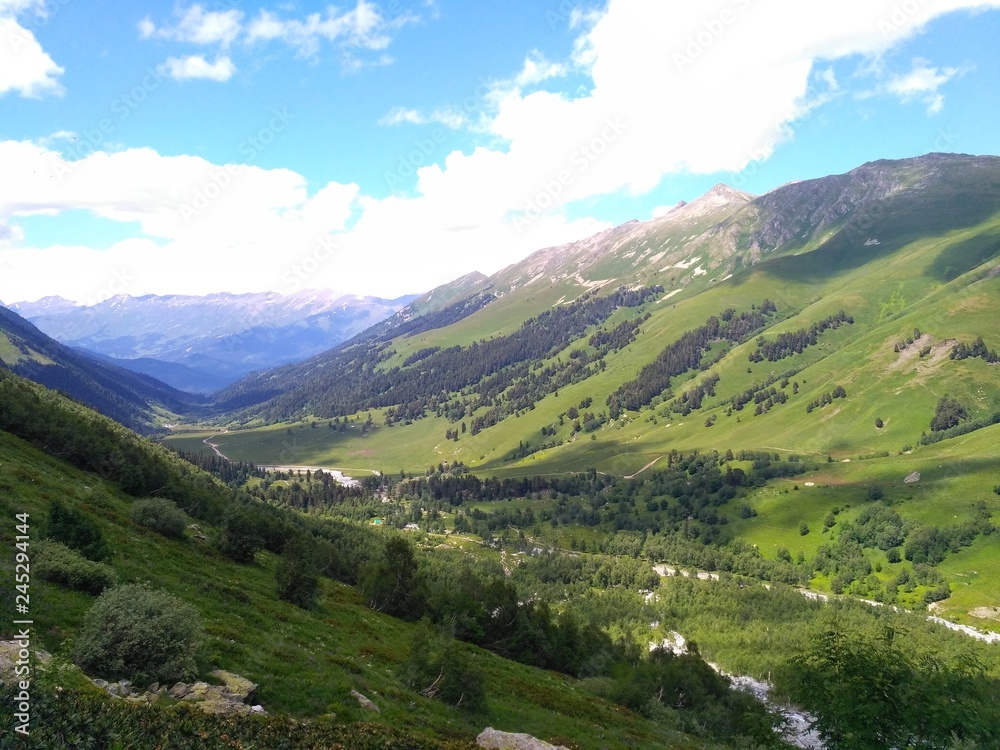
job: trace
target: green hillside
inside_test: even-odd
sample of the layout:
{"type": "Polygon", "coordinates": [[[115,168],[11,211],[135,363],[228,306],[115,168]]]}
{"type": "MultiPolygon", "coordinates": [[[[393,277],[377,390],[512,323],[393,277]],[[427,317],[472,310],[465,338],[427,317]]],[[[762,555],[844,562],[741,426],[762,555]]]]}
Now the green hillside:
{"type": "MultiPolygon", "coordinates": [[[[143,719],[149,727],[162,725],[176,747],[186,731],[230,732],[232,737],[266,736],[275,731],[289,742],[336,741],[339,747],[464,747],[485,725],[558,739],[575,747],[651,747],[714,748],[718,744],[688,736],[599,697],[575,678],[502,659],[487,650],[455,641],[453,655],[485,685],[485,704],[469,709],[425,696],[409,677],[411,649],[427,626],[372,610],[363,592],[325,576],[320,578],[316,607],[307,610],[279,599],[275,592],[276,569],[282,565],[280,541],[267,540],[248,565],[221,554],[218,541],[234,511],[261,513],[265,538],[286,536],[296,528],[339,540],[340,553],[348,556],[349,539],[373,556],[392,535],[332,521],[324,522],[256,505],[190,465],[82,407],[8,375],[0,374],[0,500],[6,517],[29,514],[32,562],[37,567],[41,540],[53,534],[49,521],[55,501],[75,512],[103,537],[118,584],[137,582],[170,592],[198,610],[208,638],[198,660],[200,674],[219,666],[259,683],[256,698],[275,719],[239,721],[163,713],[143,719]],[[195,524],[174,540],[135,523],[131,510],[142,493],[128,467],[140,467],[161,496],[173,498],[195,524]],[[65,457],[76,436],[84,437],[90,447],[70,452],[75,467],[30,445],[32,440],[65,457]],[[353,688],[371,697],[382,710],[376,716],[361,709],[350,693],[353,688]],[[289,716],[306,724],[280,724],[289,716]],[[23,418],[29,407],[35,418],[23,418]]],[[[34,645],[69,658],[86,614],[95,602],[95,595],[37,571],[30,584],[34,645]]],[[[95,717],[103,711],[97,691],[62,672],[40,679],[35,688],[36,715],[51,709],[40,693],[59,685],[79,691],[78,714],[59,719],[85,735],[108,729],[95,717]]],[[[12,637],[13,595],[5,595],[3,637],[12,637]]],[[[10,523],[3,531],[3,544],[13,550],[15,529],[10,523]]],[[[106,731],[130,731],[128,713],[112,715],[124,724],[106,731]]],[[[145,736],[128,746],[154,746],[156,736],[145,736]]],[[[7,582],[13,578],[10,559],[3,565],[7,582]]],[[[350,565],[346,556],[337,565],[350,565]]]]}
{"type": "MultiPolygon", "coordinates": [[[[906,523],[934,524],[971,517],[973,503],[984,503],[995,521],[997,509],[996,416],[1000,411],[996,302],[1000,295],[1000,158],[932,155],[900,162],[875,162],[843,175],[795,183],[755,199],[724,187],[651,223],[634,222],[567,247],[545,250],[481,283],[474,293],[493,292],[494,301],[448,325],[393,336],[391,330],[306,363],[253,377],[223,395],[242,407],[216,418],[229,431],[211,439],[227,457],[269,465],[339,467],[358,477],[371,471],[424,473],[431,467],[461,466],[480,476],[562,476],[593,469],[623,478],[657,470],[672,452],[768,451],[820,465],[806,508],[799,495],[750,498],[758,517],[744,524],[734,502],[723,508],[732,522],[721,538],[758,544],[765,557],[783,550],[813,556],[821,535],[800,536],[800,523],[819,530],[832,507],[871,504],[875,495],[887,497],[906,523]],[[948,429],[931,428],[940,407],[955,411],[948,429]],[[918,484],[901,484],[912,471],[922,472],[918,484]],[[746,330],[726,322],[746,319],[746,330]]],[[[988,616],[1000,593],[986,575],[967,588],[974,555],[989,559],[997,550],[993,536],[941,563],[955,596],[934,606],[987,627],[997,627],[988,616]]],[[[216,431],[177,433],[167,443],[189,450],[209,450],[203,441],[216,431]]],[[[882,551],[883,585],[894,570],[882,551]]],[[[832,577],[819,575],[812,584],[828,591],[832,577]]]]}

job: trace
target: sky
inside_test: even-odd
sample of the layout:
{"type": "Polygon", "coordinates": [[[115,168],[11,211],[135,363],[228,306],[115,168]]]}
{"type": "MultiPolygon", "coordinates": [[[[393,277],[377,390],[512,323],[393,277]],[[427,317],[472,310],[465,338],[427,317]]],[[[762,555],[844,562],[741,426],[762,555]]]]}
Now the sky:
{"type": "Polygon", "coordinates": [[[758,195],[790,181],[842,173],[873,159],[910,157],[934,151],[1000,155],[1000,0],[843,0],[834,4],[797,0],[596,0],[408,0],[315,2],[0,0],[0,299],[8,303],[58,295],[87,305],[118,294],[294,293],[312,287],[387,298],[426,291],[472,271],[491,274],[541,248],[572,241],[629,220],[652,218],[722,182],[758,195]]]}

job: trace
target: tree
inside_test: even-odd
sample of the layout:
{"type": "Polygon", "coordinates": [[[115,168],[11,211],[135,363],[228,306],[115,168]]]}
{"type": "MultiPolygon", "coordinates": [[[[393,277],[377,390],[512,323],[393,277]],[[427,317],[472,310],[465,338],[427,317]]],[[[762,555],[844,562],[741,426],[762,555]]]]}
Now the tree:
{"type": "Polygon", "coordinates": [[[931,421],[930,426],[932,432],[942,431],[958,425],[960,421],[965,420],[969,418],[967,411],[958,401],[946,396],[940,399],[937,405],[934,416],[931,421]]]}
{"type": "Polygon", "coordinates": [[[275,571],[278,597],[304,609],[311,609],[315,607],[319,590],[319,570],[317,548],[311,535],[303,533],[292,536],[287,542],[275,571]]]}
{"type": "Polygon", "coordinates": [[[257,551],[263,547],[263,539],[258,530],[256,518],[247,510],[240,508],[235,508],[230,511],[223,520],[222,529],[216,543],[220,552],[236,562],[246,564],[253,562],[257,551]]]}
{"type": "Polygon", "coordinates": [[[881,429],[884,427],[884,423],[882,419],[880,417],[876,417],[875,422],[875,426],[877,429],[881,429]]]}
{"type": "Polygon", "coordinates": [[[197,610],[166,591],[152,589],[136,584],[128,584],[105,591],[88,612],[76,640],[75,661],[81,668],[110,680],[126,678],[140,686],[155,681],[168,683],[193,677],[196,673],[196,655],[204,640],[204,633],[197,610]]]}
{"type": "Polygon", "coordinates": [[[792,659],[789,667],[777,676],[778,688],[816,717],[813,725],[829,750],[876,750],[912,747],[944,748],[971,741],[985,747],[995,747],[1000,733],[996,704],[997,682],[986,677],[982,665],[962,655],[949,662],[896,645],[908,640],[888,623],[880,623],[878,632],[848,632],[836,625],[822,630],[805,653],[792,659]]]}
{"type": "Polygon", "coordinates": [[[360,586],[372,609],[404,618],[418,618],[423,611],[423,588],[417,574],[417,563],[411,544],[401,537],[395,536],[388,540],[381,558],[365,566],[360,575],[360,586]]]}

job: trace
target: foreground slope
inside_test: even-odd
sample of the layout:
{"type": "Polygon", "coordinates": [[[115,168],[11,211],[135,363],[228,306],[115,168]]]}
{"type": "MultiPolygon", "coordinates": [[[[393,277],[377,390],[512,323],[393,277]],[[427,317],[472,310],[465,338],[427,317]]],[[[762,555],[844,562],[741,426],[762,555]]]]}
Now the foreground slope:
{"type": "MultiPolygon", "coordinates": [[[[0,501],[6,514],[30,514],[33,551],[46,533],[46,519],[55,500],[84,515],[103,534],[111,551],[110,563],[121,583],[140,582],[169,591],[198,609],[208,634],[202,672],[216,666],[235,671],[261,685],[255,695],[271,714],[309,722],[286,727],[289,743],[307,730],[337,740],[344,747],[464,747],[486,725],[574,743],[574,747],[653,747],[712,748],[718,745],[682,735],[596,697],[576,680],[502,659],[487,651],[459,643],[454,647],[483,678],[487,691],[486,708],[471,711],[426,697],[406,679],[409,650],[423,627],[373,611],[358,589],[322,577],[317,607],[309,611],[280,600],[275,596],[275,569],[281,564],[275,551],[261,550],[252,564],[239,564],[220,554],[214,542],[230,517],[246,500],[205,473],[81,406],[8,374],[0,373],[0,461],[3,468],[0,501]],[[173,500],[197,521],[180,539],[168,539],[136,524],[129,513],[137,498],[154,493],[173,500]],[[361,709],[350,691],[358,690],[374,699],[382,711],[375,716],[361,709]],[[62,456],[46,455],[32,442],[62,456]]],[[[34,576],[31,600],[37,646],[65,654],[94,600],[93,595],[34,576]]],[[[164,714],[146,726],[179,720],[178,739],[201,727],[213,734],[230,729],[240,737],[240,727],[182,714],[164,714]]],[[[280,535],[299,523],[319,530],[319,522],[272,510],[261,510],[269,518],[268,536],[280,535]]],[[[338,533],[365,537],[370,555],[383,535],[337,523],[338,533]]],[[[2,531],[3,543],[13,549],[13,526],[2,531]]],[[[12,622],[12,597],[5,598],[6,622],[12,622]]],[[[38,691],[52,688],[53,682],[40,681],[34,688],[38,691]]],[[[10,637],[13,632],[8,624],[0,634],[10,637]]]]}

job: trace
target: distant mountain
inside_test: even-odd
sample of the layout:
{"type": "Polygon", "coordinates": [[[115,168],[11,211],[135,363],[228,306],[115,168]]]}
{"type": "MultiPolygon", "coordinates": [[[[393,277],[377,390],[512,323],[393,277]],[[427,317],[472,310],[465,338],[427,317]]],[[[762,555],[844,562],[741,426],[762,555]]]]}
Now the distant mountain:
{"type": "Polygon", "coordinates": [[[252,371],[298,361],[328,349],[388,317],[415,299],[415,295],[390,300],[341,294],[330,291],[305,290],[289,296],[272,293],[246,294],[216,294],[205,296],[117,296],[86,307],[55,296],[9,306],[61,343],[112,358],[121,366],[158,377],[178,388],[200,392],[215,390],[252,371]]]}
{"type": "Polygon", "coordinates": [[[181,392],[149,376],[138,374],[88,356],[59,343],[7,308],[0,307],[0,367],[21,376],[62,392],[138,432],[152,432],[155,428],[154,413],[166,411],[177,414],[188,412],[204,403],[202,398],[181,392]]]}

